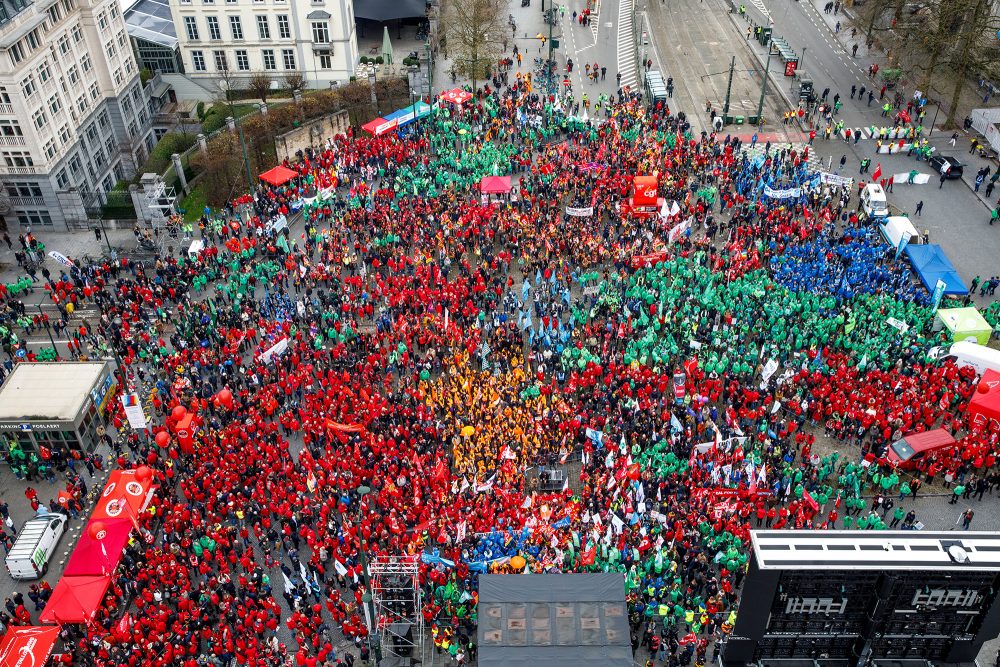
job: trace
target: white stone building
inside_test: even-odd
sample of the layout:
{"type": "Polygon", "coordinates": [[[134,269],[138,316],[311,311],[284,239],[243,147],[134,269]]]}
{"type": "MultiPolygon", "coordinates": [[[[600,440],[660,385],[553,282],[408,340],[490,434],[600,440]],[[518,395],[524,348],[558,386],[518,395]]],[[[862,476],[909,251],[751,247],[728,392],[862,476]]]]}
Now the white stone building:
{"type": "Polygon", "coordinates": [[[263,71],[270,75],[276,87],[284,85],[284,77],[290,73],[300,73],[309,88],[326,88],[348,81],[353,74],[359,57],[352,0],[169,0],[185,75],[194,82],[205,82],[208,90],[215,90],[220,80],[227,78],[237,87],[253,73],[263,71]]]}
{"type": "Polygon", "coordinates": [[[84,203],[134,174],[154,145],[149,94],[141,82],[118,0],[0,0],[0,212],[11,231],[25,227],[62,229],[85,221],[84,203]]]}

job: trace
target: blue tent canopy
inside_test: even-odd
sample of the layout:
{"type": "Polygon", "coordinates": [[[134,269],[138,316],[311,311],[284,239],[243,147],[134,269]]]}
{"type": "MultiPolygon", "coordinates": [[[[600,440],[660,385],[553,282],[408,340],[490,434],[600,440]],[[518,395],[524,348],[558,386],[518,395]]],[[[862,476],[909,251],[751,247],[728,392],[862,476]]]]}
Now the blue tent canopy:
{"type": "Polygon", "coordinates": [[[944,280],[945,285],[944,295],[966,295],[969,290],[960,276],[939,245],[934,244],[918,245],[911,244],[906,247],[905,252],[925,288],[932,293],[938,280],[944,280]]]}
{"type": "Polygon", "coordinates": [[[428,115],[430,111],[430,106],[422,101],[419,101],[413,105],[407,107],[396,111],[384,117],[386,121],[396,120],[398,128],[418,119],[428,115]]]}

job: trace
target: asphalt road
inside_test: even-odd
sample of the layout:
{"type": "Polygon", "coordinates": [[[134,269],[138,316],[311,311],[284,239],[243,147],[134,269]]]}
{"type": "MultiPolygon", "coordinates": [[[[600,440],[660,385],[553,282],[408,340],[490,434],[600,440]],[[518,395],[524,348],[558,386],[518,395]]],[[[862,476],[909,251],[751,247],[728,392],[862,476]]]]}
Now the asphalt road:
{"type": "MultiPolygon", "coordinates": [[[[872,159],[872,171],[881,162],[884,175],[907,172],[914,168],[932,176],[927,185],[896,185],[889,197],[890,207],[912,215],[919,200],[924,202],[922,216],[913,219],[918,231],[929,230],[931,242],[941,245],[967,283],[976,275],[989,276],[1000,274],[1000,228],[988,226],[989,210],[968,184],[983,161],[968,155],[968,140],[963,136],[956,147],[949,146],[950,133],[937,129],[929,138],[940,154],[953,155],[969,163],[965,180],[947,181],[941,189],[938,178],[925,163],[902,155],[875,155],[875,141],[864,138],[857,144],[817,138],[814,145],[818,155],[828,160],[832,158],[835,172],[843,155],[848,159],[842,174],[857,178],[860,161],[866,157],[872,159]]],[[[774,20],[774,34],[783,36],[794,50],[801,52],[805,48],[804,69],[813,79],[818,95],[829,86],[831,100],[838,91],[845,103],[838,117],[844,119],[847,127],[891,124],[891,120],[881,118],[877,92],[872,106],[850,99],[851,85],[870,87],[875,83],[866,76],[870,62],[883,62],[878,54],[869,55],[860,35],[852,41],[847,17],[823,14],[824,0],[774,0],[767,5],[774,20]],[[851,44],[860,43],[857,58],[851,57],[851,44]],[[844,24],[839,35],[833,30],[837,20],[844,24]]],[[[904,95],[909,96],[913,91],[905,90],[904,95]]]]}

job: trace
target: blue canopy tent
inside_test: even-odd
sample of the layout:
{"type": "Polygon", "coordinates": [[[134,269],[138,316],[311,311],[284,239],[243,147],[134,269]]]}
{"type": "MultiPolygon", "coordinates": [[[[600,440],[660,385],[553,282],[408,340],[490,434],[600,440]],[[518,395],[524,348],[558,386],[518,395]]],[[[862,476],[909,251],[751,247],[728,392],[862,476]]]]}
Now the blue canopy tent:
{"type": "Polygon", "coordinates": [[[921,281],[927,290],[933,292],[938,280],[943,280],[945,284],[944,295],[966,295],[969,290],[951,262],[949,261],[941,247],[935,244],[917,245],[909,244],[904,251],[921,281]]]}
{"type": "Polygon", "coordinates": [[[419,101],[412,105],[394,112],[384,117],[385,121],[396,121],[396,127],[401,127],[430,114],[430,106],[422,101],[419,101]]]}

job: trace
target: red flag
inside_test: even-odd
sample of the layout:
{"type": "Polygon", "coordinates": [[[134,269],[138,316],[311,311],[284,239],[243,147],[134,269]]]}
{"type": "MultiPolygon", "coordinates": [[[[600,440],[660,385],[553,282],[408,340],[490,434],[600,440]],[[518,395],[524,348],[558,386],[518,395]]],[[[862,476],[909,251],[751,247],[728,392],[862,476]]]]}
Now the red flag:
{"type": "Polygon", "coordinates": [[[596,559],[596,546],[592,546],[581,554],[581,559],[580,561],[582,566],[588,566],[593,565],[596,559]]]}
{"type": "Polygon", "coordinates": [[[803,498],[812,511],[813,515],[819,511],[819,505],[815,499],[811,495],[808,490],[804,490],[803,498]]]}
{"type": "Polygon", "coordinates": [[[131,630],[132,620],[129,612],[126,612],[117,624],[116,629],[120,636],[124,636],[128,634],[131,630]]]}
{"type": "Polygon", "coordinates": [[[879,180],[882,174],[882,169],[880,163],[878,163],[875,170],[872,175],[872,181],[875,182],[879,180]]]}
{"type": "Polygon", "coordinates": [[[687,634],[679,640],[678,639],[678,644],[683,646],[684,645],[698,641],[697,640],[697,636],[694,632],[690,632],[687,634]]]}

